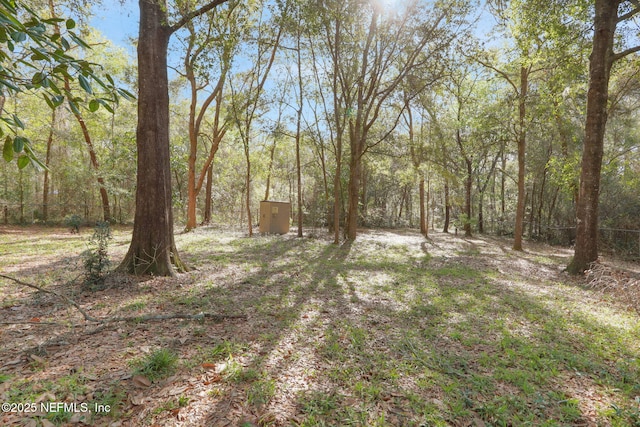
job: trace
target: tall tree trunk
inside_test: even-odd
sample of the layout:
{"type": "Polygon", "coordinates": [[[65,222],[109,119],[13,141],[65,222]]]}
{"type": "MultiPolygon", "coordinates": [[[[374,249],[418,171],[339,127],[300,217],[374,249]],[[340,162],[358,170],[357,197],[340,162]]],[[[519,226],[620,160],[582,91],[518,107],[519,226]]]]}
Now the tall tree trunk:
{"type": "Polygon", "coordinates": [[[524,229],[525,201],[525,194],[526,190],[525,186],[526,178],[525,168],[526,142],[526,100],[528,88],[528,74],[529,70],[523,65],[520,70],[519,112],[518,137],[517,146],[518,144],[518,189],[516,213],[514,233],[514,240],[513,249],[519,251],[523,250],[522,242],[524,229]]]}
{"type": "MultiPolygon", "coordinates": [[[[96,173],[99,173],[99,165],[90,133],[82,116],[78,113],[74,111],[74,115],[81,128],[88,150],[92,167],[96,173]]],[[[103,214],[103,220],[107,222],[111,220],[110,203],[108,195],[106,190],[104,178],[98,174],[97,180],[102,204],[103,214]]],[[[68,86],[68,79],[65,77],[65,86],[68,86]]]]}
{"type": "Polygon", "coordinates": [[[407,187],[406,185],[403,189],[401,199],[399,203],[399,209],[397,217],[398,222],[401,220],[404,207],[407,196],[407,187]]]}
{"type": "Polygon", "coordinates": [[[421,173],[419,179],[419,198],[420,220],[419,218],[420,226],[420,231],[423,236],[428,237],[428,221],[426,213],[427,209],[425,206],[425,181],[424,174],[421,173]]]}
{"type": "Polygon", "coordinates": [[[484,207],[483,202],[484,194],[485,193],[481,192],[478,195],[478,232],[481,234],[485,233],[484,232],[484,214],[483,209],[484,207]]]}
{"type": "Polygon", "coordinates": [[[205,189],[205,209],[204,209],[202,225],[210,225],[212,218],[212,196],[213,174],[213,164],[210,164],[207,173],[207,177],[205,189]]]}
{"type": "MultiPolygon", "coordinates": [[[[109,198],[106,190],[104,178],[99,173],[99,166],[93,143],[87,126],[82,116],[77,108],[71,108],[72,112],[81,128],[82,133],[89,152],[90,160],[92,167],[98,176],[97,178],[103,211],[103,220],[107,222],[111,220],[110,205],[109,198]]],[[[71,90],[69,77],[65,75],[64,80],[64,88],[71,104],[71,90]]],[[[49,0],[50,13],[54,19],[56,17],[55,6],[52,0],[49,0]]],[[[60,34],[59,26],[55,23],[55,33],[60,34]]]]}
{"type": "Polygon", "coordinates": [[[342,184],[341,180],[342,168],[342,136],[338,131],[336,138],[336,169],[334,179],[333,222],[334,240],[334,244],[339,244],[340,240],[340,218],[342,202],[342,184]]]}
{"type": "MultiPolygon", "coordinates": [[[[353,149],[352,150],[349,166],[348,196],[347,221],[346,228],[346,238],[349,240],[355,240],[357,235],[358,217],[358,207],[360,199],[359,195],[360,189],[360,183],[362,163],[361,159],[353,149]]],[[[352,147],[354,146],[352,141],[352,147]]]]}
{"type": "Polygon", "coordinates": [[[271,178],[273,169],[273,165],[275,154],[277,142],[277,138],[275,136],[273,143],[269,150],[270,154],[266,180],[266,186],[264,200],[269,200],[271,183],[271,178]]]}
{"type": "Polygon", "coordinates": [[[244,149],[246,165],[245,184],[246,189],[245,198],[245,207],[247,215],[248,231],[249,237],[253,236],[252,214],[251,211],[251,165],[249,145],[249,141],[246,141],[244,145],[244,149]]]}
{"type": "Polygon", "coordinates": [[[567,269],[571,274],[579,274],[588,269],[590,264],[598,259],[598,204],[605,129],[607,120],[608,87],[611,69],[616,56],[613,51],[613,45],[618,17],[617,12],[620,1],[604,0],[595,0],[595,14],[593,47],[589,63],[589,88],[587,96],[587,114],[586,118],[584,147],[581,166],[579,194],[576,211],[577,215],[576,238],[574,256],[567,269]]]}
{"type": "Polygon", "coordinates": [[[533,235],[534,231],[535,214],[536,194],[536,188],[537,186],[535,180],[534,180],[531,191],[531,200],[529,216],[528,233],[530,239],[533,235]]]}
{"type": "Polygon", "coordinates": [[[500,222],[502,223],[505,221],[506,207],[506,155],[503,150],[501,158],[502,162],[501,167],[500,194],[500,199],[501,203],[500,210],[500,222]]]}
{"type": "Polygon", "coordinates": [[[302,196],[301,157],[300,159],[301,131],[304,97],[304,93],[302,71],[301,44],[302,35],[298,30],[297,45],[297,67],[298,75],[299,107],[297,112],[296,135],[295,139],[296,153],[297,188],[297,205],[298,209],[297,220],[298,225],[297,236],[299,237],[303,237],[303,219],[302,196]]]}
{"type": "Polygon", "coordinates": [[[448,181],[445,177],[444,191],[445,205],[445,216],[443,229],[443,233],[448,233],[449,231],[450,220],[451,212],[451,206],[448,181]]]}
{"type": "Polygon", "coordinates": [[[137,175],[136,206],[132,239],[128,252],[118,269],[136,274],[151,274],[165,276],[172,276],[179,272],[188,270],[180,259],[175,243],[173,231],[172,192],[169,140],[169,106],[167,64],[167,47],[172,30],[167,25],[166,5],[156,0],[139,0],[140,14],[140,27],[138,45],[138,123],[136,132],[137,156],[137,175]]]}
{"type": "Polygon", "coordinates": [[[360,182],[361,180],[360,201],[359,206],[363,207],[362,208],[362,212],[360,216],[363,218],[367,218],[367,198],[368,170],[366,164],[361,164],[361,177],[360,182]]]}
{"type": "Polygon", "coordinates": [[[189,121],[189,141],[190,151],[188,161],[187,195],[188,193],[186,232],[196,228],[196,216],[197,198],[202,188],[205,178],[209,171],[220,144],[227,130],[228,123],[220,124],[222,97],[222,92],[226,79],[227,68],[223,68],[222,75],[213,91],[200,106],[200,111],[196,114],[198,103],[198,89],[192,63],[185,61],[185,68],[187,68],[187,76],[191,86],[191,98],[189,121]],[[198,139],[205,114],[214,99],[216,103],[213,126],[211,134],[211,145],[208,156],[198,176],[196,178],[196,165],[198,146],[198,139]]]}
{"type": "Polygon", "coordinates": [[[465,158],[466,169],[465,192],[465,216],[466,216],[464,225],[465,237],[472,237],[471,223],[472,213],[472,186],[473,182],[472,167],[471,159],[465,158]]]}
{"type": "Polygon", "coordinates": [[[43,181],[42,214],[44,223],[48,221],[49,208],[49,166],[51,158],[51,153],[53,144],[54,128],[56,120],[56,110],[53,108],[51,118],[51,126],[47,140],[46,152],[45,159],[45,167],[43,181]]]}

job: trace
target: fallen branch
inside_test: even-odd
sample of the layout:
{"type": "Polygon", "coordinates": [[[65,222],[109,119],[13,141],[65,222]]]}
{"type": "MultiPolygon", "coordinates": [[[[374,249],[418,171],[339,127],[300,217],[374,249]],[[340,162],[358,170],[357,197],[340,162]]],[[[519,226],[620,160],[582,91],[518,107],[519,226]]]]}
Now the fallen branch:
{"type": "Polygon", "coordinates": [[[62,327],[63,326],[68,326],[57,322],[37,321],[15,321],[11,322],[1,321],[0,325],[17,325],[21,324],[30,325],[53,325],[62,327]]]}
{"type": "MultiPolygon", "coordinates": [[[[32,288],[45,293],[51,294],[63,300],[78,310],[82,315],[85,321],[96,323],[103,325],[111,323],[126,322],[137,322],[160,321],[174,319],[201,320],[208,319],[219,322],[236,319],[246,320],[247,316],[242,314],[240,315],[229,315],[209,313],[202,312],[197,314],[178,313],[162,315],[151,315],[120,317],[116,316],[107,318],[97,318],[90,315],[77,303],[68,297],[57,292],[45,289],[41,287],[0,273],[0,277],[14,282],[20,285],[32,288]]],[[[18,322],[0,322],[0,324],[48,324],[61,325],[54,322],[18,322]]],[[[79,325],[68,325],[71,327],[75,327],[79,325]]]]}
{"type": "Polygon", "coordinates": [[[23,286],[29,287],[40,291],[46,293],[54,295],[63,300],[77,309],[83,316],[85,320],[100,323],[100,319],[95,318],[89,315],[81,306],[71,299],[66,296],[53,291],[48,290],[36,285],[28,283],[12,277],[0,273],[0,277],[14,282],[23,286]]]}

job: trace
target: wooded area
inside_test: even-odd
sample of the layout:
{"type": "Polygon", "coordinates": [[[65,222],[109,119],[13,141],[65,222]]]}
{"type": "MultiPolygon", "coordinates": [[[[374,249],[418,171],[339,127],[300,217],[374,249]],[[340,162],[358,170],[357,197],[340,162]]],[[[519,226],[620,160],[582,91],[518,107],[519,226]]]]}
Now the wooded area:
{"type": "Polygon", "coordinates": [[[122,267],[131,271],[168,274],[185,269],[172,242],[174,221],[191,231],[200,224],[241,227],[253,235],[260,200],[292,201],[292,219],[301,235],[302,226],[333,229],[335,241],[356,239],[358,227],[417,227],[426,235],[430,229],[512,235],[515,249],[522,250],[522,238],[577,245],[572,271],[581,272],[597,257],[599,240],[605,247],[638,255],[639,211],[637,104],[639,94],[636,2],[532,1],[446,2],[268,2],[159,3],[141,0],[137,62],[91,27],[86,17],[98,7],[88,2],[75,9],[63,1],[17,3],[3,2],[3,51],[2,110],[5,159],[17,162],[0,164],[2,219],[5,223],[134,222],[133,245],[122,267]],[[630,230],[622,240],[607,241],[600,229],[630,230]],[[169,54],[170,74],[163,60],[169,54]],[[56,19],[60,10],[71,16],[56,19]],[[129,94],[138,93],[137,105],[129,94]]]}
{"type": "Polygon", "coordinates": [[[640,422],[640,267],[640,55],[640,0],[488,0],[484,1],[378,0],[139,0],[136,5],[85,0],[0,0],[0,134],[4,161],[0,161],[0,425],[68,425],[358,426],[583,425],[637,426],[640,422]],[[106,13],[139,16],[137,35],[125,45],[101,34],[94,18],[106,13]]]}

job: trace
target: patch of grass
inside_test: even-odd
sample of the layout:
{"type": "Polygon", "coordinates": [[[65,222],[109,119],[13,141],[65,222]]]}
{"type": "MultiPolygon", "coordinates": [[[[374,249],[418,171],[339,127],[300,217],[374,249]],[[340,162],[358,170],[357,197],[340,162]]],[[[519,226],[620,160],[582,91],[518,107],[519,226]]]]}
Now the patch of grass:
{"type": "Polygon", "coordinates": [[[247,402],[251,405],[260,407],[265,405],[269,403],[275,394],[275,381],[270,379],[266,379],[262,380],[259,380],[253,383],[247,392],[247,402]]]}
{"type": "Polygon", "coordinates": [[[134,362],[135,374],[144,376],[152,381],[168,377],[176,370],[178,360],[178,356],[172,351],[168,349],[159,349],[134,362]]]}
{"type": "MultiPolygon", "coordinates": [[[[299,399],[302,412],[310,416],[325,416],[329,415],[336,410],[339,406],[342,396],[336,393],[315,392],[311,392],[300,397],[299,399]]],[[[311,423],[306,425],[312,425],[311,423]]]]}
{"type": "Polygon", "coordinates": [[[228,359],[228,358],[239,355],[247,349],[246,345],[238,342],[225,340],[213,346],[212,348],[205,352],[205,356],[208,361],[214,362],[228,359]]]}
{"type": "Polygon", "coordinates": [[[85,394],[87,389],[86,380],[79,372],[75,374],[68,375],[58,378],[54,383],[55,385],[53,389],[55,391],[59,394],[62,394],[66,396],[73,396],[75,399],[77,396],[81,396],[85,394]]]}
{"type": "Polygon", "coordinates": [[[172,411],[179,408],[179,406],[178,402],[174,399],[169,399],[164,402],[153,410],[153,414],[157,415],[162,413],[165,412],[172,411]]]}
{"type": "Polygon", "coordinates": [[[45,417],[48,420],[57,425],[62,425],[69,422],[74,413],[62,410],[56,411],[48,412],[45,417]]]}
{"type": "Polygon", "coordinates": [[[94,403],[103,407],[109,407],[109,411],[94,413],[93,416],[103,417],[106,416],[115,419],[119,418],[125,405],[127,396],[125,391],[122,389],[121,385],[117,383],[112,385],[106,390],[97,392],[94,396],[94,403]]]}
{"type": "Polygon", "coordinates": [[[204,307],[208,307],[211,305],[209,299],[200,295],[195,294],[194,292],[190,292],[189,294],[185,295],[176,295],[171,297],[172,302],[179,305],[192,309],[196,309],[204,307]]]}
{"type": "MultiPolygon", "coordinates": [[[[6,393],[7,402],[12,403],[32,402],[36,400],[38,396],[39,391],[34,388],[35,384],[32,382],[23,379],[19,379],[13,383],[6,393]]],[[[44,384],[41,384],[41,389],[49,390],[48,389],[49,384],[45,382],[44,384]]]]}
{"type": "Polygon", "coordinates": [[[445,266],[435,270],[431,271],[431,274],[436,277],[442,278],[459,279],[476,279],[482,277],[482,273],[470,266],[461,264],[453,264],[455,265],[445,266]]]}
{"type": "Polygon", "coordinates": [[[183,408],[181,407],[185,407],[189,404],[190,398],[183,395],[182,395],[178,397],[177,401],[178,407],[183,408]]]}
{"type": "Polygon", "coordinates": [[[123,306],[122,310],[125,311],[136,311],[141,310],[146,307],[147,303],[145,300],[141,300],[139,299],[131,302],[124,306],[123,306]]]}
{"type": "MultiPolygon", "coordinates": [[[[186,322],[195,338],[184,351],[192,356],[180,368],[194,368],[205,362],[217,364],[225,379],[212,386],[209,396],[219,407],[227,406],[230,392],[243,396],[252,412],[274,401],[289,398],[298,406],[296,426],[438,426],[484,424],[488,426],[559,426],[585,424],[639,427],[640,359],[638,316],[615,305],[615,298],[604,299],[559,274],[551,278],[550,261],[559,264],[562,259],[542,252],[516,254],[500,251],[498,245],[485,252],[485,244],[470,245],[461,239],[435,233],[427,243],[398,244],[398,235],[381,243],[369,237],[346,245],[334,246],[329,241],[268,236],[251,239],[225,232],[207,230],[176,236],[188,262],[203,266],[187,287],[154,293],[147,306],[166,304],[194,309],[207,305],[219,311],[251,313],[244,328],[232,321],[221,324],[186,322]],[[311,389],[296,396],[278,396],[280,375],[286,375],[311,389]],[[232,338],[213,343],[206,338],[214,327],[218,335],[232,338]],[[594,407],[598,414],[583,413],[585,407],[594,407]],[[490,266],[509,263],[507,270],[490,266]],[[292,351],[282,358],[282,348],[292,351]]],[[[11,383],[5,394],[13,401],[32,401],[45,392],[55,390],[56,397],[82,394],[83,380],[69,378],[35,384],[0,375],[0,383],[11,383]]],[[[149,354],[132,366],[138,373],[165,376],[177,366],[173,361],[166,370],[149,354]]],[[[164,409],[195,405],[186,395],[156,404],[164,409]]],[[[121,407],[124,397],[111,392],[94,400],[121,407]]],[[[128,331],[121,332],[122,346],[139,346],[136,335],[128,331]]],[[[176,336],[176,329],[167,329],[157,342],[167,342],[176,336]]],[[[130,309],[139,309],[138,300],[129,299],[130,309]]],[[[52,358],[43,374],[57,362],[52,358]]]]}

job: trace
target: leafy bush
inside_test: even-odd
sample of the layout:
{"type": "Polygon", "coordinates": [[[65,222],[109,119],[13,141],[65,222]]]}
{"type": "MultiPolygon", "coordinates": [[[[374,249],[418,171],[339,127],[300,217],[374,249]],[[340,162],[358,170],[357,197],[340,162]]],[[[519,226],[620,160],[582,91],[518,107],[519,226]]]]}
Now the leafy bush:
{"type": "Polygon", "coordinates": [[[68,227],[69,227],[72,233],[76,233],[80,230],[79,229],[82,224],[82,217],[78,215],[74,214],[72,215],[67,215],[64,219],[64,224],[68,227]]]}
{"type": "Polygon", "coordinates": [[[108,251],[109,242],[112,238],[110,227],[108,222],[98,222],[95,227],[93,235],[89,241],[90,247],[84,254],[85,284],[92,289],[100,288],[104,282],[110,262],[108,251]]]}

